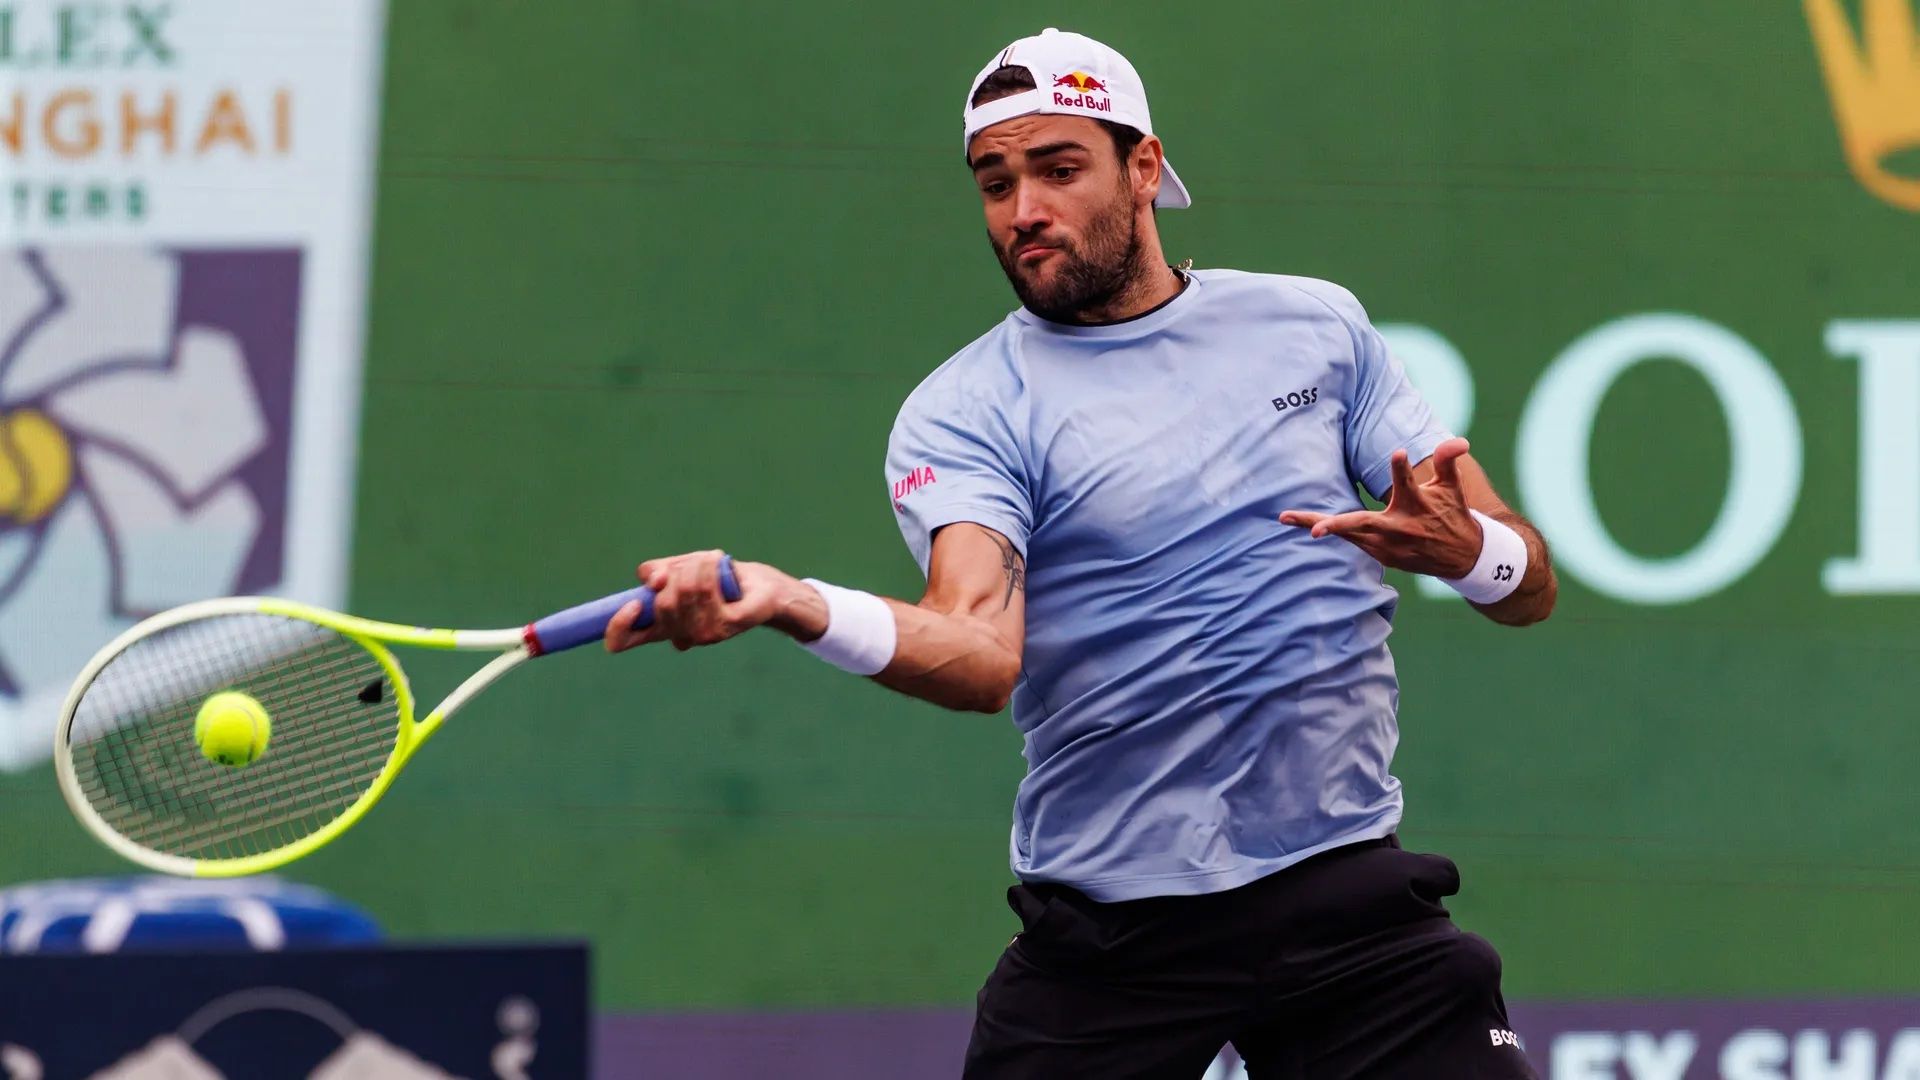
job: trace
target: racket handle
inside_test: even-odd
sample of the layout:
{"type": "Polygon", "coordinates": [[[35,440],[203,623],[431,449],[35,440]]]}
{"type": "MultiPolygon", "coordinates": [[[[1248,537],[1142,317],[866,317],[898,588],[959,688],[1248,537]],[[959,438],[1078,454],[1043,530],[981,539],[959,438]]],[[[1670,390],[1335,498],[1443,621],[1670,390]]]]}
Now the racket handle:
{"type": "MultiPolygon", "coordinates": [[[[528,625],[523,632],[523,640],[532,655],[537,656],[578,647],[604,638],[608,625],[620,609],[630,602],[637,600],[643,605],[634,627],[644,628],[652,625],[654,594],[650,588],[640,586],[584,603],[547,616],[528,625]]],[[[723,596],[729,601],[737,601],[741,595],[731,557],[722,555],[719,566],[719,576],[723,596]]]]}

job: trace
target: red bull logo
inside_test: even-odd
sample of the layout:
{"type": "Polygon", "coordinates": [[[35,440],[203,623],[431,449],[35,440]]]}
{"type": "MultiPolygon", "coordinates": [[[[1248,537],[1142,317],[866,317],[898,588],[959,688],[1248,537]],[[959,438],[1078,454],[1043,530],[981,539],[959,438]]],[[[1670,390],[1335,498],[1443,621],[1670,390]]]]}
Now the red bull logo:
{"type": "Polygon", "coordinates": [[[1066,87],[1083,92],[1108,92],[1107,88],[1101,80],[1082,72],[1075,71],[1057,77],[1052,85],[1056,88],[1066,87]]]}
{"type": "Polygon", "coordinates": [[[1110,93],[1103,81],[1079,70],[1056,76],[1053,82],[1053,103],[1058,106],[1078,107],[1100,112],[1110,112],[1112,108],[1111,98],[1104,96],[1110,93]]]}

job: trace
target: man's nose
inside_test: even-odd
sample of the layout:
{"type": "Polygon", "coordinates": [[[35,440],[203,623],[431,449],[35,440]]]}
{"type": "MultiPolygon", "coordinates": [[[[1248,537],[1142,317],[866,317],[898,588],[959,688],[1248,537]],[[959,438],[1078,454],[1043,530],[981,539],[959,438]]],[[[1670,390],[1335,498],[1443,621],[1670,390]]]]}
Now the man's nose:
{"type": "Polygon", "coordinates": [[[1015,193],[1015,214],[1012,224],[1017,231],[1023,234],[1039,232],[1051,224],[1051,210],[1038,185],[1023,183],[1018,186],[1015,193]]]}

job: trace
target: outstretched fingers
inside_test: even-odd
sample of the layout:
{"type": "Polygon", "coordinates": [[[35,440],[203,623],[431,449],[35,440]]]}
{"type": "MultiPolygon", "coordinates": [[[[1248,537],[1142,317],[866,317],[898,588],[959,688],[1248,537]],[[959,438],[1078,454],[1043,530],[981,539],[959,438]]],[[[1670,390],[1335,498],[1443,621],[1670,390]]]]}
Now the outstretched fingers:
{"type": "Polygon", "coordinates": [[[1374,528],[1380,515],[1378,511],[1361,510],[1335,514],[1329,514],[1307,511],[1288,511],[1279,516],[1281,523],[1309,528],[1311,536],[1317,539],[1330,535],[1347,536],[1374,528]]]}
{"type": "Polygon", "coordinates": [[[1432,455],[1435,482],[1450,488],[1459,489],[1461,482],[1458,463],[1459,459],[1467,455],[1470,449],[1470,443],[1465,438],[1453,437],[1441,442],[1435,449],[1432,455]]]}
{"type": "Polygon", "coordinates": [[[1418,484],[1414,477],[1409,455],[1405,450],[1395,450],[1390,459],[1391,489],[1388,500],[1388,509],[1410,510],[1419,507],[1422,501],[1418,484]]]}

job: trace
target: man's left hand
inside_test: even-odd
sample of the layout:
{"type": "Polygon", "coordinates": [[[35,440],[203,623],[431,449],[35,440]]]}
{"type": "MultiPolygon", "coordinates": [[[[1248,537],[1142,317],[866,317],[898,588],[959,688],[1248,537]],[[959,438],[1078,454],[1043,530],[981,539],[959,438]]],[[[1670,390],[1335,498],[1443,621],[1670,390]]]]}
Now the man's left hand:
{"type": "Polygon", "coordinates": [[[1406,450],[1396,450],[1391,459],[1392,488],[1386,508],[1331,514],[1300,510],[1283,511],[1278,520],[1283,524],[1309,528],[1314,539],[1336,534],[1388,567],[1452,580],[1467,575],[1476,564],[1483,543],[1481,526],[1470,514],[1457,463],[1469,450],[1468,440],[1455,437],[1438,444],[1432,455],[1432,478],[1422,483],[1416,479],[1406,450]]]}

